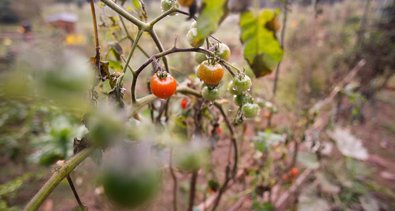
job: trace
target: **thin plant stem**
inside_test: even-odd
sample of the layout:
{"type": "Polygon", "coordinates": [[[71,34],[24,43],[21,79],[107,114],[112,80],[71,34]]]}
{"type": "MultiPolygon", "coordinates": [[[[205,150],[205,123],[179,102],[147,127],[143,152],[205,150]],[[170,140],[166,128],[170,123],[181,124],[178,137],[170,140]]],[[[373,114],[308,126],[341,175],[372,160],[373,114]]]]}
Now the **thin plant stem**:
{"type": "MultiPolygon", "coordinates": [[[[129,30],[128,30],[124,20],[123,21],[123,17],[119,15],[120,21],[123,28],[127,36],[127,40],[128,38],[131,42],[132,44],[132,46],[135,41],[130,34],[129,30]]],[[[149,54],[139,45],[137,43],[137,48],[148,58],[149,58],[149,54]]]]}
{"type": "Polygon", "coordinates": [[[170,149],[170,163],[169,167],[171,176],[173,180],[173,210],[176,211],[177,211],[177,198],[178,182],[177,177],[174,171],[173,166],[173,160],[172,162],[173,154],[173,149],[170,149]]]}
{"type": "Polygon", "coordinates": [[[67,161],[58,169],[57,169],[54,173],[34,196],[25,207],[23,211],[34,211],[38,209],[44,201],[60,182],[68,175],[83,161],[92,153],[93,149],[89,148],[87,148],[75,155],[67,161]]]}
{"type": "Polygon", "coordinates": [[[97,23],[96,13],[95,11],[94,0],[90,0],[90,5],[92,17],[93,28],[94,30],[95,48],[96,53],[95,56],[95,64],[97,68],[99,73],[100,73],[100,45],[98,32],[97,23]]]}
{"type": "MultiPolygon", "coordinates": [[[[286,28],[287,19],[288,13],[287,8],[288,4],[288,0],[284,0],[283,3],[283,13],[282,26],[280,36],[280,45],[283,50],[284,50],[284,43],[286,28]]],[[[272,93],[272,99],[275,99],[277,91],[278,83],[280,75],[280,73],[281,61],[277,64],[275,72],[275,76],[273,84],[272,93]]],[[[270,111],[270,114],[267,122],[267,126],[270,127],[273,113],[273,111],[270,111]]]]}
{"type": "MultiPolygon", "coordinates": [[[[160,52],[164,52],[164,48],[163,45],[158,37],[156,33],[153,29],[149,30],[148,32],[155,43],[159,51],[160,52]]],[[[165,55],[163,56],[162,57],[165,68],[166,71],[169,72],[169,69],[167,59],[165,55]]]]}
{"type": "Polygon", "coordinates": [[[139,30],[133,43],[132,46],[131,50],[126,60],[125,64],[123,68],[123,73],[125,73],[127,68],[128,68],[130,61],[138,44],[138,42],[140,39],[143,33],[143,31],[141,30],[139,30]]]}
{"type": "Polygon", "coordinates": [[[72,179],[69,173],[67,176],[67,180],[72,191],[80,208],[83,210],[85,210],[85,207],[82,202],[75,187],[72,179]]]}
{"type": "Polygon", "coordinates": [[[190,184],[189,198],[188,209],[186,210],[191,211],[193,211],[193,206],[195,198],[196,192],[196,187],[198,172],[196,171],[195,170],[192,174],[190,184]]]}
{"type": "Polygon", "coordinates": [[[101,0],[102,2],[122,16],[131,22],[139,28],[140,29],[145,30],[150,27],[149,26],[148,24],[140,20],[132,15],[123,8],[111,0],[101,0]]]}

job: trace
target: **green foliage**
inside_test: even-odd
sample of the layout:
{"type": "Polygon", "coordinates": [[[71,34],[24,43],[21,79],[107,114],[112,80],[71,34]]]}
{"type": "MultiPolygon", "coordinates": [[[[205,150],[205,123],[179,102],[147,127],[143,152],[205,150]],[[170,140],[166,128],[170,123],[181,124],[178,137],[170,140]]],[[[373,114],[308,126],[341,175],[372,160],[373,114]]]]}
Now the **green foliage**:
{"type": "Polygon", "coordinates": [[[227,7],[227,1],[225,0],[203,0],[203,9],[198,17],[196,26],[197,30],[196,40],[200,40],[203,41],[210,35],[216,31],[219,25],[226,16],[228,12],[227,7]]]}
{"type": "Polygon", "coordinates": [[[256,77],[264,76],[272,72],[272,71],[280,60],[281,60],[283,55],[283,51],[273,31],[265,27],[267,24],[275,19],[279,12],[279,10],[266,9],[262,9],[258,14],[254,13],[253,11],[249,11],[243,12],[240,16],[241,37],[240,37],[243,44],[243,54],[248,63],[252,69],[256,77]]]}

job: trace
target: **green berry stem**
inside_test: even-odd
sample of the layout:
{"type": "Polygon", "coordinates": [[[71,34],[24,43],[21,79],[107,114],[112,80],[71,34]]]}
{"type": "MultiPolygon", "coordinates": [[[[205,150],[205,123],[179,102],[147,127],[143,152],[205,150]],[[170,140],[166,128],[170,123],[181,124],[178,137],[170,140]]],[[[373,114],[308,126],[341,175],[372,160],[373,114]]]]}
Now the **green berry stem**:
{"type": "Polygon", "coordinates": [[[41,188],[34,196],[29,203],[25,206],[24,211],[33,211],[37,210],[48,196],[63,179],[68,175],[83,161],[93,152],[93,148],[87,148],[75,155],[67,161],[58,169],[53,174],[41,188]]]}

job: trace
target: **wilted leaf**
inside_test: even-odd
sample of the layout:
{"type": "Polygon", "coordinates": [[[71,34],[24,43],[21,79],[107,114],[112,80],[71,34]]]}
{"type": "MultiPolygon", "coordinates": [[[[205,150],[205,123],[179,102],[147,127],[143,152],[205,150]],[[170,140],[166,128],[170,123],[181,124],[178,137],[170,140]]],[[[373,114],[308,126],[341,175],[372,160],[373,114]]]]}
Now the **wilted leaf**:
{"type": "Polygon", "coordinates": [[[298,155],[297,160],[307,168],[313,169],[317,169],[320,165],[315,154],[306,152],[299,152],[298,155]]]}
{"type": "Polygon", "coordinates": [[[361,140],[355,137],[348,129],[336,128],[332,131],[328,132],[328,134],[336,143],[337,147],[341,153],[345,156],[346,156],[361,160],[366,160],[368,157],[368,153],[366,149],[363,145],[361,140]]]}
{"type": "Polygon", "coordinates": [[[263,9],[257,14],[251,11],[243,12],[240,16],[240,23],[241,33],[240,38],[244,48],[243,51],[244,58],[245,58],[252,69],[256,77],[264,76],[272,72],[274,68],[282,58],[283,54],[283,51],[273,31],[267,28],[266,27],[267,23],[273,21],[279,13],[279,10],[267,9],[263,9]]]}
{"type": "Polygon", "coordinates": [[[197,32],[196,40],[203,40],[216,31],[219,25],[226,16],[228,12],[227,7],[227,0],[203,0],[202,5],[202,9],[200,14],[197,20],[197,26],[196,24],[197,32]]]}

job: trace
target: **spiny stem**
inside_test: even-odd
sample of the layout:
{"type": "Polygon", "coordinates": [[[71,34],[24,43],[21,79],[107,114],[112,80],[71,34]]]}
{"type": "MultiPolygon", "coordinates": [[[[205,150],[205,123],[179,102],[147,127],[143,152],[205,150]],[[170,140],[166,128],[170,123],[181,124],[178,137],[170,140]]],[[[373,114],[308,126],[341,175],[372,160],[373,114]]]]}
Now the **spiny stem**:
{"type": "Polygon", "coordinates": [[[92,153],[93,149],[89,148],[87,148],[75,155],[67,161],[58,169],[55,172],[34,196],[24,209],[24,211],[34,211],[38,209],[44,201],[60,182],[84,160],[92,153]]]}

